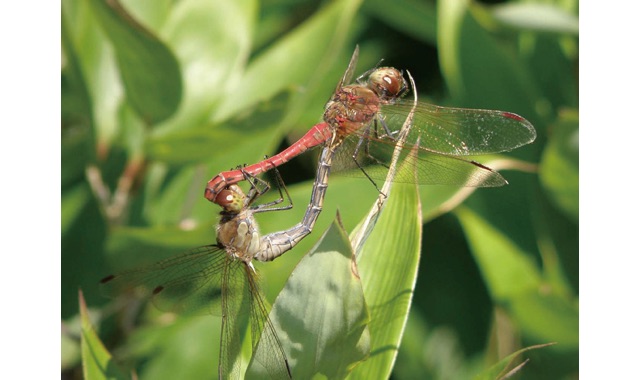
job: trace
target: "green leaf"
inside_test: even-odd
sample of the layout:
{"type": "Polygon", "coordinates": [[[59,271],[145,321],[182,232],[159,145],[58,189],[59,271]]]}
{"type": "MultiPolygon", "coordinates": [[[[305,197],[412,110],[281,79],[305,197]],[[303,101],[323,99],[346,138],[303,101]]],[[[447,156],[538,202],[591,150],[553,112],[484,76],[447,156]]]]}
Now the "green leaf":
{"type": "Polygon", "coordinates": [[[68,231],[70,227],[79,216],[89,201],[91,195],[89,189],[84,185],[78,185],[67,190],[63,196],[61,202],[61,230],[63,235],[68,231]]]}
{"type": "MultiPolygon", "coordinates": [[[[389,378],[399,348],[410,307],[418,271],[422,225],[420,202],[416,184],[394,183],[388,196],[386,205],[375,226],[358,255],[358,264],[366,298],[371,314],[371,322],[369,326],[371,334],[371,356],[354,370],[349,378],[356,379],[389,378]]],[[[412,166],[406,162],[400,170],[409,170],[412,166]]]]}
{"type": "Polygon", "coordinates": [[[398,30],[406,33],[411,36],[431,45],[435,45],[437,37],[436,26],[436,12],[435,5],[430,2],[423,2],[415,0],[405,0],[395,1],[391,7],[386,0],[369,0],[364,3],[363,9],[398,30]]]}
{"type": "Polygon", "coordinates": [[[82,329],[81,340],[82,363],[84,379],[88,380],[109,379],[129,379],[114,363],[110,353],[106,349],[100,340],[93,328],[89,319],[89,315],[83,295],[79,290],[79,299],[82,329]]]}
{"type": "Polygon", "coordinates": [[[96,140],[90,148],[95,151],[95,144],[109,146],[118,131],[117,111],[122,101],[124,92],[119,76],[114,52],[103,33],[88,1],[66,0],[62,2],[63,40],[65,53],[74,51],[80,67],[78,71],[82,73],[88,94],[87,99],[90,103],[91,107],[87,116],[92,116],[93,128],[90,132],[97,136],[89,140],[96,140]],[[65,33],[69,35],[67,40],[65,33]]]}
{"type": "Polygon", "coordinates": [[[528,30],[540,32],[563,33],[568,33],[577,35],[579,30],[579,24],[578,17],[553,4],[533,3],[506,3],[491,7],[491,12],[496,20],[508,26],[522,30],[528,30]]]}
{"type": "MultiPolygon", "coordinates": [[[[343,0],[330,3],[263,53],[251,62],[234,91],[227,96],[212,119],[214,121],[225,119],[239,110],[257,102],[266,100],[292,85],[306,84],[313,88],[312,81],[326,81],[326,75],[335,62],[343,48],[349,34],[349,27],[353,22],[358,8],[363,0],[343,0]],[[262,85],[268,77],[269,86],[262,85]]],[[[305,94],[300,94],[296,107],[291,108],[293,113],[302,113],[305,108],[298,107],[305,98],[305,94]]]]}
{"type": "Polygon", "coordinates": [[[558,342],[558,349],[576,352],[578,342],[578,310],[562,282],[554,279],[554,273],[541,273],[530,255],[506,234],[473,209],[460,206],[455,212],[459,219],[466,234],[470,247],[485,281],[487,287],[495,303],[504,305],[525,338],[537,342],[558,342]]]}
{"type": "MultiPolygon", "coordinates": [[[[181,129],[154,137],[147,142],[146,151],[150,158],[158,160],[174,165],[187,164],[204,161],[211,157],[213,152],[219,156],[247,157],[269,145],[264,142],[272,139],[275,129],[286,114],[287,103],[290,98],[290,93],[284,92],[269,100],[249,109],[220,125],[204,124],[195,128],[181,129]],[[234,142],[225,145],[221,142],[234,142]]],[[[229,165],[233,165],[230,160],[229,165]]]]}
{"type": "Polygon", "coordinates": [[[578,115],[576,111],[569,111],[561,114],[558,120],[553,126],[553,132],[550,136],[542,156],[540,166],[540,180],[546,192],[557,206],[574,222],[578,222],[579,212],[579,144],[578,115]]]}
{"type": "Polygon", "coordinates": [[[177,60],[169,48],[150,31],[137,22],[117,1],[90,0],[90,4],[98,21],[113,45],[122,81],[124,86],[128,101],[141,118],[151,125],[159,122],[171,116],[177,109],[182,96],[182,83],[179,65],[177,60]]]}
{"type": "Polygon", "coordinates": [[[68,21],[63,12],[61,32],[64,60],[62,83],[62,119],[63,123],[62,136],[62,182],[63,186],[79,176],[84,175],[84,167],[87,161],[95,162],[95,141],[93,121],[92,101],[82,68],[81,62],[78,56],[67,25],[68,21]]]}
{"type": "Polygon", "coordinates": [[[161,321],[171,321],[171,323],[156,324],[136,330],[129,340],[123,355],[135,358],[136,362],[145,364],[140,371],[140,380],[204,379],[216,379],[220,342],[220,334],[221,328],[220,319],[209,315],[205,315],[198,317],[177,317],[169,313],[163,313],[161,321]]]}
{"type": "MultiPolygon", "coordinates": [[[[179,60],[184,84],[183,100],[177,113],[153,131],[155,137],[182,130],[210,125],[209,118],[224,99],[233,94],[245,68],[247,59],[251,51],[251,36],[258,10],[256,0],[229,1],[184,0],[173,3],[168,19],[160,32],[172,48],[179,60]]],[[[241,105],[239,109],[245,109],[246,105],[241,105]]]]}
{"type": "Polygon", "coordinates": [[[438,44],[440,63],[445,80],[457,106],[479,108],[502,109],[519,114],[537,124],[537,120],[531,118],[537,115],[534,105],[538,99],[538,91],[524,65],[516,54],[515,44],[501,44],[485,30],[471,12],[467,0],[438,1],[438,44]]]}
{"type": "Polygon", "coordinates": [[[285,349],[294,378],[310,379],[317,374],[321,374],[331,379],[344,378],[356,363],[365,359],[370,352],[370,340],[368,327],[369,316],[361,284],[350,243],[340,223],[339,216],[325,233],[316,247],[302,259],[291,275],[286,285],[275,301],[270,317],[285,349]]]}
{"type": "Polygon", "coordinates": [[[536,289],[522,294],[511,300],[509,307],[514,319],[517,320],[523,335],[531,341],[538,342],[558,342],[558,346],[553,349],[577,353],[579,341],[579,316],[577,306],[571,301],[549,292],[542,292],[536,289]]]}
{"type": "Polygon", "coordinates": [[[488,223],[481,215],[466,207],[458,207],[454,212],[459,219],[464,229],[478,265],[485,278],[485,282],[493,299],[499,302],[511,300],[521,294],[537,287],[541,281],[540,273],[532,259],[513,241],[494,226],[488,223]]]}
{"type": "Polygon", "coordinates": [[[548,344],[544,344],[527,347],[519,350],[509,355],[501,360],[485,372],[475,377],[476,380],[485,380],[506,379],[511,377],[515,372],[522,371],[523,366],[528,362],[528,360],[515,366],[515,368],[508,370],[514,366],[514,363],[519,356],[528,351],[542,348],[550,346],[552,343],[548,344]]]}

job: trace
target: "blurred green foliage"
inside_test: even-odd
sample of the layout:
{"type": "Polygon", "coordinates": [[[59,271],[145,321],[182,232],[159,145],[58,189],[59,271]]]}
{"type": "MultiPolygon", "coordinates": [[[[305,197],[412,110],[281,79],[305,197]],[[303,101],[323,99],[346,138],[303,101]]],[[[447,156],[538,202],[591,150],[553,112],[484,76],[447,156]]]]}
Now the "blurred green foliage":
{"type": "MultiPolygon", "coordinates": [[[[113,303],[99,295],[97,282],[108,273],[151,262],[213,241],[218,208],[201,197],[206,183],[215,173],[274,154],[320,120],[324,104],[341,75],[356,44],[360,45],[359,73],[385,59],[384,64],[410,71],[423,101],[448,106],[500,109],[520,114],[535,125],[539,138],[532,144],[492,159],[487,165],[504,171],[510,186],[465,192],[437,186],[420,187],[423,224],[422,252],[410,317],[391,377],[397,379],[432,378],[472,378],[521,348],[555,341],[555,345],[521,353],[529,361],[516,376],[523,379],[578,378],[578,1],[507,2],[495,5],[466,1],[304,1],[128,0],[115,7],[100,0],[62,0],[62,266],[63,376],[81,377],[79,339],[73,339],[81,330],[77,291],[81,288],[103,342],[118,356],[138,360],[140,378],[159,378],[164,365],[187,370],[185,376],[212,376],[212,360],[217,354],[216,338],[200,332],[220,329],[215,318],[180,319],[168,327],[160,313],[148,308],[123,347],[120,325],[131,326],[131,315],[114,315],[113,303]]],[[[316,231],[286,256],[258,268],[264,276],[267,298],[273,301],[302,255],[310,249],[340,210],[344,228],[350,232],[363,217],[378,194],[368,181],[333,176],[316,231]]],[[[282,172],[296,207],[291,212],[267,213],[258,217],[263,231],[281,231],[299,222],[307,204],[317,155],[309,153],[284,166],[282,172]]]]}

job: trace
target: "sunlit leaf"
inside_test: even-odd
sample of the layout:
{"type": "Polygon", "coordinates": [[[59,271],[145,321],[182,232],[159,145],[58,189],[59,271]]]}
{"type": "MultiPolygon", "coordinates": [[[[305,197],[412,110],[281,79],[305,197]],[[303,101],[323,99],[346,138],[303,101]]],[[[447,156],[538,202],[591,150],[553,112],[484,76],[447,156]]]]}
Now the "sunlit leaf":
{"type": "Polygon", "coordinates": [[[144,121],[152,125],[167,118],[174,113],[180,103],[182,92],[182,82],[178,61],[166,45],[147,29],[140,24],[116,1],[91,0],[90,4],[94,13],[112,44],[115,50],[118,66],[128,101],[144,121]]]}
{"type": "Polygon", "coordinates": [[[311,378],[316,374],[321,374],[331,379],[342,378],[352,369],[354,365],[368,356],[370,349],[370,339],[368,327],[369,317],[361,282],[349,241],[337,219],[325,233],[316,247],[302,259],[291,275],[285,287],[276,300],[271,313],[271,318],[285,349],[294,378],[311,378]]]}
{"type": "Polygon", "coordinates": [[[565,112],[555,124],[549,141],[542,156],[540,167],[540,180],[553,201],[564,213],[574,221],[578,221],[579,211],[579,142],[578,115],[574,112],[565,112]]]}
{"type": "Polygon", "coordinates": [[[127,351],[123,352],[127,357],[136,358],[138,362],[146,362],[139,374],[141,380],[156,380],[217,378],[217,370],[220,336],[220,319],[210,315],[205,315],[193,317],[178,317],[168,314],[162,314],[170,322],[162,325],[150,325],[145,328],[139,329],[130,338],[127,351]]]}
{"type": "Polygon", "coordinates": [[[523,30],[529,30],[543,32],[578,34],[579,26],[578,17],[571,14],[558,6],[554,4],[534,3],[508,3],[497,5],[491,8],[491,12],[496,19],[506,25],[523,30]]]}
{"type": "Polygon", "coordinates": [[[464,229],[475,257],[491,294],[498,301],[507,301],[522,293],[536,288],[541,282],[540,274],[531,258],[507,236],[483,219],[481,215],[474,213],[471,209],[464,207],[459,207],[455,211],[464,229]]]}
{"type": "Polygon", "coordinates": [[[408,34],[425,42],[436,45],[436,14],[435,5],[430,2],[422,2],[415,0],[407,0],[395,1],[391,7],[385,0],[365,1],[363,6],[364,10],[371,13],[396,29],[404,31],[408,34]]]}
{"type": "MultiPolygon", "coordinates": [[[[358,263],[366,298],[371,314],[371,356],[356,368],[349,378],[358,379],[386,378],[390,375],[397,354],[408,315],[417,276],[421,241],[422,225],[419,196],[415,184],[394,183],[392,187],[385,207],[370,235],[358,253],[358,263]]],[[[401,171],[413,169],[411,164],[402,165],[401,171]]]]}
{"type": "Polygon", "coordinates": [[[519,114],[536,125],[538,121],[534,118],[537,114],[534,105],[538,95],[532,79],[519,61],[513,46],[500,43],[482,28],[469,9],[469,2],[465,0],[439,1],[438,12],[438,42],[440,62],[445,80],[457,106],[474,108],[503,109],[519,114]]]}
{"type": "Polygon", "coordinates": [[[323,78],[338,56],[337,51],[346,43],[349,27],[362,0],[343,0],[330,3],[319,11],[312,17],[251,62],[245,74],[233,93],[229,94],[215,116],[214,120],[226,119],[229,115],[245,107],[258,101],[265,100],[293,84],[307,83],[311,77],[316,80],[323,78]],[[266,77],[270,79],[270,86],[260,86],[266,77]],[[310,45],[308,41],[316,41],[310,45]]]}
{"type": "Polygon", "coordinates": [[[485,372],[475,377],[476,380],[492,380],[499,379],[501,380],[511,378],[514,373],[521,371],[526,371],[526,365],[527,361],[517,362],[517,359],[526,352],[535,349],[541,349],[550,345],[551,344],[540,344],[542,345],[531,346],[517,351],[509,355],[493,366],[485,372]]]}
{"type": "Polygon", "coordinates": [[[116,366],[111,355],[106,349],[100,340],[91,324],[85,301],[81,291],[80,290],[79,295],[80,312],[82,325],[81,344],[83,371],[84,378],[88,380],[111,379],[128,379],[129,377],[116,366]]]}

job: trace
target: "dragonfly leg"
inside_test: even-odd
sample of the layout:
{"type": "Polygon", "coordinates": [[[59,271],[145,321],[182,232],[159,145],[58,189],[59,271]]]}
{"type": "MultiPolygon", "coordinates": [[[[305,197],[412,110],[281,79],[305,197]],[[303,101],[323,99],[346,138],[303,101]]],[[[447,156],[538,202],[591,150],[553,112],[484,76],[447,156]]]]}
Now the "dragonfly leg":
{"type": "MultiPolygon", "coordinates": [[[[277,168],[274,167],[276,182],[276,186],[279,192],[280,196],[279,198],[273,201],[251,207],[254,213],[269,211],[286,210],[291,209],[293,206],[292,200],[285,185],[281,175],[277,168]],[[281,207],[271,207],[284,202],[283,189],[287,196],[289,204],[281,207]]],[[[272,187],[268,182],[248,173],[242,169],[240,169],[246,181],[250,183],[251,187],[249,199],[249,205],[256,199],[266,193],[272,187]]]]}
{"type": "Polygon", "coordinates": [[[390,130],[387,125],[382,116],[378,115],[378,116],[374,121],[375,126],[376,124],[375,133],[376,131],[375,137],[381,138],[381,139],[385,138],[389,138],[394,140],[398,140],[396,136],[399,132],[399,130],[393,131],[390,130]],[[377,132],[379,130],[378,129],[377,126],[379,122],[380,124],[384,130],[384,134],[378,136],[377,132]]]}
{"type": "Polygon", "coordinates": [[[241,172],[245,180],[249,183],[251,187],[247,196],[247,205],[251,204],[258,198],[263,195],[271,189],[269,183],[261,179],[256,176],[250,174],[244,170],[244,166],[239,166],[238,168],[241,172]]]}
{"type": "MultiPolygon", "coordinates": [[[[370,153],[370,139],[365,144],[364,154],[372,161],[379,165],[383,166],[387,169],[390,169],[389,165],[385,162],[379,159],[370,153]]],[[[380,139],[389,138],[388,134],[380,135],[378,132],[378,119],[374,120],[373,137],[380,139]]],[[[394,144],[396,139],[390,138],[394,140],[394,144]]]]}
{"type": "Polygon", "coordinates": [[[387,195],[383,193],[374,180],[370,176],[363,167],[358,160],[358,156],[360,152],[360,150],[364,143],[364,154],[378,163],[388,168],[389,167],[376,158],[372,156],[369,152],[369,141],[368,137],[371,132],[369,125],[364,131],[357,144],[352,157],[353,160],[357,166],[369,180],[380,194],[386,197],[387,195]]]}

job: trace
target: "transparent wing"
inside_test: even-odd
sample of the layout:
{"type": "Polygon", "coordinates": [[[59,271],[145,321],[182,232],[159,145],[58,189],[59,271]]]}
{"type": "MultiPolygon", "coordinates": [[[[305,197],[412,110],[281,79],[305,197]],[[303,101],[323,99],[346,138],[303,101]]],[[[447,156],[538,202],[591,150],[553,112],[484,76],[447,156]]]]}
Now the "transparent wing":
{"type": "Polygon", "coordinates": [[[357,44],[350,61],[346,70],[338,84],[336,88],[336,92],[345,84],[351,83],[356,68],[359,55],[359,47],[357,44]]]}
{"type": "Polygon", "coordinates": [[[216,245],[209,245],[193,249],[184,253],[145,267],[131,270],[105,277],[101,282],[101,292],[106,296],[112,298],[127,294],[140,298],[150,299],[156,307],[162,310],[174,312],[205,312],[219,314],[214,301],[220,297],[222,279],[221,275],[228,256],[225,250],[216,245]]]}
{"type": "MultiPolygon", "coordinates": [[[[464,156],[488,154],[509,151],[532,142],[536,137],[536,132],[533,126],[525,119],[515,114],[502,111],[479,109],[450,108],[437,106],[421,102],[417,106],[411,130],[406,143],[412,147],[419,138],[421,150],[447,155],[464,156]]],[[[397,104],[383,106],[381,113],[383,121],[392,132],[400,129],[410,111],[412,104],[406,100],[400,100],[397,104]]],[[[384,133],[383,129],[378,126],[378,133],[384,133]]]]}
{"type": "Polygon", "coordinates": [[[241,379],[241,355],[243,338],[248,322],[251,302],[248,282],[243,269],[246,265],[243,261],[237,260],[229,263],[224,269],[222,275],[223,280],[222,293],[222,325],[219,362],[219,379],[241,379]]]}
{"type": "MultiPolygon", "coordinates": [[[[422,150],[418,152],[414,161],[416,168],[417,178],[412,175],[412,170],[397,174],[394,181],[408,183],[417,183],[425,185],[440,185],[478,187],[495,187],[504,185],[508,182],[497,172],[477,162],[454,156],[449,156],[422,150]]],[[[357,162],[352,158],[359,140],[360,136],[352,136],[345,140],[334,158],[334,170],[338,175],[362,177],[363,173],[358,164],[371,179],[385,181],[394,148],[395,140],[389,138],[376,140],[372,139],[364,139],[357,155],[357,162]]],[[[411,145],[406,144],[400,157],[401,163],[411,152],[411,145]]]]}
{"type": "Polygon", "coordinates": [[[272,324],[269,319],[267,305],[263,295],[259,288],[257,276],[253,269],[243,261],[236,261],[229,265],[229,269],[224,276],[228,277],[222,292],[223,317],[221,350],[220,355],[220,378],[238,379],[243,378],[240,372],[241,368],[239,358],[241,353],[243,337],[242,331],[246,331],[247,324],[251,327],[252,357],[251,361],[257,361],[263,372],[261,378],[280,379],[287,379],[291,377],[286,356],[272,324]]]}
{"type": "Polygon", "coordinates": [[[251,366],[253,361],[257,361],[270,379],[288,379],[292,378],[291,372],[281,343],[278,337],[275,329],[269,317],[269,308],[263,294],[259,289],[258,278],[251,268],[245,265],[245,271],[247,274],[249,289],[252,295],[251,301],[252,351],[253,351],[252,360],[249,364],[251,366]]]}

